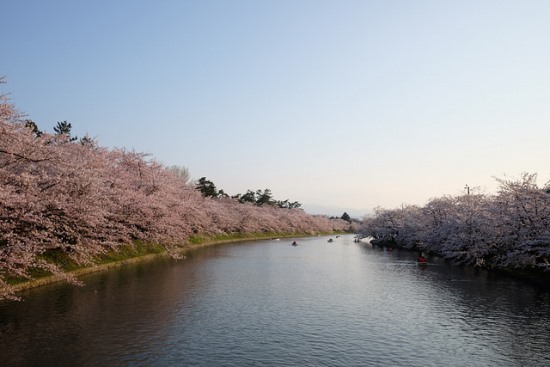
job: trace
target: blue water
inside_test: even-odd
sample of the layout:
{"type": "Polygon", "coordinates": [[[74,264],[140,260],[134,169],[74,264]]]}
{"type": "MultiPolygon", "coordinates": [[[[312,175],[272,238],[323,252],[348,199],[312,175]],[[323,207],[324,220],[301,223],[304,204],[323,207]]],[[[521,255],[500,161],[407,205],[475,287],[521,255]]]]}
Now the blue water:
{"type": "Polygon", "coordinates": [[[328,237],[300,238],[297,247],[290,246],[291,240],[259,241],[217,246],[197,251],[182,261],[166,259],[130,266],[84,277],[86,288],[58,284],[24,292],[22,302],[0,302],[0,366],[545,366],[550,366],[550,293],[529,284],[501,276],[450,265],[433,258],[429,266],[417,266],[414,252],[374,250],[369,244],[353,242],[353,236],[345,235],[328,244],[328,237]]]}

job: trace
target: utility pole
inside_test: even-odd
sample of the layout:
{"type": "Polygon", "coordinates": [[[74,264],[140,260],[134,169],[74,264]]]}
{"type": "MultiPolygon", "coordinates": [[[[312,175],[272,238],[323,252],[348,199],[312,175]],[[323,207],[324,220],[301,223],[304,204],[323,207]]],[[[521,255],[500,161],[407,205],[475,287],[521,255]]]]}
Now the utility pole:
{"type": "Polygon", "coordinates": [[[466,183],[465,188],[467,190],[467,194],[469,197],[470,193],[470,189],[468,185],[466,183]]]}

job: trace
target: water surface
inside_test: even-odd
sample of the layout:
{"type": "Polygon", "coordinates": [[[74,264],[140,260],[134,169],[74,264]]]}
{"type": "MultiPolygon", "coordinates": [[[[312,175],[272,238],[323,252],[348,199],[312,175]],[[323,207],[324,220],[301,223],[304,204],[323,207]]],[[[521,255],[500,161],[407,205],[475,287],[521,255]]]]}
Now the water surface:
{"type": "Polygon", "coordinates": [[[0,302],[0,366],[464,366],[550,366],[550,293],[523,282],[467,268],[452,266],[433,258],[429,266],[417,266],[414,253],[398,251],[389,252],[353,242],[353,236],[343,236],[328,244],[327,237],[298,239],[298,247],[290,246],[291,240],[246,242],[201,249],[183,261],[167,259],[132,265],[85,277],[86,287],[58,284],[24,292],[22,302],[0,302]]]}

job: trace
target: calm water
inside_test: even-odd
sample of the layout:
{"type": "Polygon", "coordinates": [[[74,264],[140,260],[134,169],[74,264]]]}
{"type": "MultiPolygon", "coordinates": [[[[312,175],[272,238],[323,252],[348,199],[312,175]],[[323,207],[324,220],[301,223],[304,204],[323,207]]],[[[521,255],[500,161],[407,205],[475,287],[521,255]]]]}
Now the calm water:
{"type": "Polygon", "coordinates": [[[87,286],[82,288],[61,284],[44,287],[23,294],[24,302],[0,302],[0,366],[455,366],[550,366],[550,293],[516,280],[435,262],[425,267],[417,266],[413,253],[373,249],[370,245],[353,243],[353,236],[342,236],[330,244],[325,237],[299,239],[297,248],[290,246],[290,240],[253,242],[219,246],[200,250],[183,261],[163,260],[130,266],[84,277],[87,286]]]}

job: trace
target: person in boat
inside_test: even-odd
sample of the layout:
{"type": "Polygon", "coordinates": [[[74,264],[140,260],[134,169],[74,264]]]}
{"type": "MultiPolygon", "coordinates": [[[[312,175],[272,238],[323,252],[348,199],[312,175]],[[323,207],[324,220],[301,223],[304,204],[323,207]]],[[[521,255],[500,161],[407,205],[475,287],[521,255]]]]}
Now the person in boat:
{"type": "Polygon", "coordinates": [[[421,254],[420,254],[417,260],[418,263],[427,263],[427,259],[421,254]]]}
{"type": "Polygon", "coordinates": [[[327,241],[329,242],[333,242],[333,239],[331,238],[327,241]]]}
{"type": "Polygon", "coordinates": [[[297,242],[295,241],[293,241],[291,245],[293,246],[297,246],[297,242]]]}

